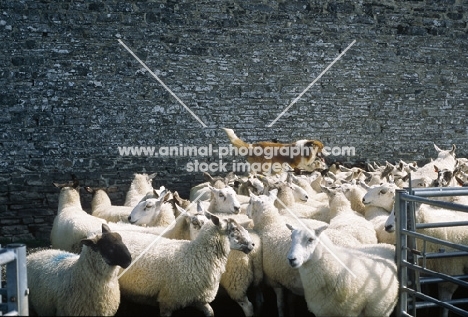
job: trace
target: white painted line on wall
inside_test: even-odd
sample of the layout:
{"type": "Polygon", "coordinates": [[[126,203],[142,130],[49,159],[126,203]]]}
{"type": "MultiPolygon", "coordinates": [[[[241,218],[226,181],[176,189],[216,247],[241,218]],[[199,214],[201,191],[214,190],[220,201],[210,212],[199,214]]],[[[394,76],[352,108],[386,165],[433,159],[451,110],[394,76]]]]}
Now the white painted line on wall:
{"type": "Polygon", "coordinates": [[[196,120],[202,124],[202,126],[206,128],[207,126],[196,114],[191,111],[189,107],[185,105],[185,103],[172,92],[170,88],[166,86],[162,80],[153,72],[149,69],[143,61],[137,56],[124,44],[122,40],[118,39],[118,41],[135,59],[153,76],[170,94],[188,111],[196,120]]]}
{"type": "Polygon", "coordinates": [[[346,52],[349,48],[356,43],[356,40],[352,40],[354,41],[350,44],[348,46],[341,54],[336,57],[334,61],[330,64],[325,69],[316,79],[303,90],[301,94],[292,101],[280,114],[277,118],[270,123],[267,127],[272,127],[280,117],[284,115],[289,109],[289,108],[297,102],[314,84],[332,67],[346,52]]]}

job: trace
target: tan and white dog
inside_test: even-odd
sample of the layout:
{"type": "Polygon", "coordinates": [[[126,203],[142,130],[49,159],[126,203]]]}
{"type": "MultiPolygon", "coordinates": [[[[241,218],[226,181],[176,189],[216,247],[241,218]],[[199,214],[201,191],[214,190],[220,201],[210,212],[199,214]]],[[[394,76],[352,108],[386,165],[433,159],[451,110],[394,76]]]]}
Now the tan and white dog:
{"type": "Polygon", "coordinates": [[[263,141],[251,144],[245,142],[238,137],[232,129],[223,128],[227,135],[232,145],[238,149],[238,155],[245,156],[248,163],[252,166],[257,165],[256,171],[259,172],[279,173],[289,166],[296,170],[301,170],[312,171],[317,168],[316,160],[323,161],[323,155],[326,155],[322,142],[315,140],[300,140],[287,144],[268,141],[263,141]],[[270,166],[269,170],[266,169],[265,166],[270,166]]]}

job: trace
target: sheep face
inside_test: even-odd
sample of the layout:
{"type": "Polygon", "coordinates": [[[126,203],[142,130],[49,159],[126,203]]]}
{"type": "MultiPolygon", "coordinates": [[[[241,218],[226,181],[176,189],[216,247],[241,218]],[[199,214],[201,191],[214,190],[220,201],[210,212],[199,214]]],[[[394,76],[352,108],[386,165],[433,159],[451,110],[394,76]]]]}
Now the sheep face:
{"type": "Polygon", "coordinates": [[[277,193],[277,189],[274,189],[269,192],[269,195],[261,195],[257,196],[251,193],[249,203],[247,207],[246,212],[247,216],[252,219],[258,214],[262,213],[264,210],[268,210],[271,208],[277,209],[274,206],[274,201],[275,203],[277,193]]]}
{"type": "Polygon", "coordinates": [[[367,193],[363,197],[362,201],[364,205],[371,205],[375,206],[380,207],[390,212],[392,210],[394,201],[396,185],[389,183],[385,183],[381,185],[369,188],[367,193]]]}
{"type": "Polygon", "coordinates": [[[206,213],[206,216],[215,224],[222,235],[226,235],[228,237],[231,250],[238,250],[243,252],[247,254],[253,250],[254,246],[253,240],[247,230],[239,224],[232,218],[222,219],[210,213],[206,213]]]}
{"type": "Polygon", "coordinates": [[[396,222],[395,213],[393,209],[390,214],[385,223],[384,227],[386,231],[390,233],[395,231],[395,220],[396,222]]]}
{"type": "Polygon", "coordinates": [[[247,254],[253,250],[255,245],[252,240],[247,230],[236,222],[233,218],[229,218],[226,220],[227,224],[227,231],[229,239],[230,245],[231,250],[238,250],[243,252],[247,254]]]}
{"type": "Polygon", "coordinates": [[[80,242],[95,251],[100,253],[106,263],[110,266],[119,266],[123,268],[127,268],[130,264],[132,260],[131,255],[127,247],[122,241],[120,234],[111,231],[109,227],[105,224],[102,224],[102,235],[98,235],[92,238],[88,239],[84,239],[80,242]]]}
{"type": "Polygon", "coordinates": [[[252,174],[248,176],[248,181],[251,186],[255,188],[257,194],[258,193],[262,193],[264,189],[264,185],[263,185],[262,181],[261,181],[256,177],[257,176],[252,174]]]}
{"type": "Polygon", "coordinates": [[[295,268],[299,268],[301,266],[312,257],[317,256],[314,252],[319,242],[318,236],[311,230],[299,230],[294,228],[290,225],[287,225],[291,232],[291,240],[292,240],[290,248],[287,254],[287,258],[289,263],[291,267],[295,268]]]}
{"type": "Polygon", "coordinates": [[[321,180],[322,176],[320,172],[316,171],[312,172],[308,177],[307,175],[307,178],[309,182],[309,183],[313,183],[313,182],[318,180],[319,181],[321,180]]]}
{"type": "Polygon", "coordinates": [[[455,182],[454,181],[454,172],[448,169],[440,169],[436,166],[434,166],[435,171],[437,174],[437,178],[431,183],[432,187],[441,187],[456,186],[455,182]]]}
{"type": "Polygon", "coordinates": [[[240,211],[240,203],[237,198],[235,190],[229,186],[219,189],[213,187],[209,185],[208,186],[212,193],[212,203],[214,203],[215,209],[212,211],[219,213],[229,213],[238,214],[240,211]]]}
{"type": "Polygon", "coordinates": [[[193,240],[195,239],[203,226],[208,220],[208,218],[202,213],[198,213],[192,216],[188,216],[188,220],[190,225],[190,239],[193,240]]]}
{"type": "Polygon", "coordinates": [[[411,180],[411,187],[414,188],[423,188],[430,187],[432,183],[432,179],[426,176],[423,176],[423,177],[411,180]]]}
{"type": "Polygon", "coordinates": [[[292,190],[294,196],[294,200],[296,201],[303,202],[307,202],[308,198],[308,195],[306,190],[301,187],[297,185],[292,183],[290,186],[292,190]]]}
{"type": "Polygon", "coordinates": [[[162,197],[158,198],[150,198],[144,201],[139,202],[133,209],[128,217],[128,221],[132,224],[140,225],[144,225],[150,223],[152,219],[160,213],[162,204],[168,200],[170,193],[168,193],[162,197]]]}

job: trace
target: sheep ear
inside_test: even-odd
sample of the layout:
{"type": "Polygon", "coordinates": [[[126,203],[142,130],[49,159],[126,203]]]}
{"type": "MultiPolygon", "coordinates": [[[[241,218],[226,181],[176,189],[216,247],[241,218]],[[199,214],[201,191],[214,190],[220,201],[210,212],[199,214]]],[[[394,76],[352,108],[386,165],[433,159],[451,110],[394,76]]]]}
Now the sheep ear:
{"type": "Polygon", "coordinates": [[[209,218],[216,226],[221,227],[220,225],[220,221],[219,217],[216,216],[212,214],[211,213],[209,218]]]}
{"type": "Polygon", "coordinates": [[[93,194],[95,191],[95,190],[88,186],[85,186],[84,188],[86,192],[93,194]]]}
{"type": "Polygon", "coordinates": [[[455,153],[456,147],[454,143],[452,146],[452,148],[449,153],[453,156],[455,156],[455,153]]]}
{"type": "Polygon", "coordinates": [[[79,185],[79,181],[76,175],[75,174],[71,174],[72,179],[73,183],[72,187],[75,188],[77,188],[79,185]]]}
{"type": "Polygon", "coordinates": [[[207,181],[211,183],[213,183],[214,179],[213,178],[209,173],[205,172],[203,172],[203,176],[205,181],[207,181]]]}
{"type": "Polygon", "coordinates": [[[159,195],[156,189],[153,189],[153,195],[155,198],[159,198],[159,195]]]}
{"type": "Polygon", "coordinates": [[[172,201],[173,205],[179,205],[179,207],[182,203],[182,200],[179,195],[177,191],[175,191],[174,190],[173,197],[172,201]]]}
{"type": "Polygon", "coordinates": [[[321,187],[322,192],[326,193],[327,194],[331,193],[331,191],[328,187],[322,186],[321,187]]]}
{"type": "Polygon", "coordinates": [[[322,226],[318,228],[314,231],[313,229],[312,231],[316,237],[320,236],[322,232],[323,232],[329,227],[325,226],[322,226]]]}
{"type": "Polygon", "coordinates": [[[154,177],[158,174],[157,173],[153,173],[147,176],[147,180],[152,180],[154,178],[156,178],[154,177]]]}
{"type": "Polygon", "coordinates": [[[208,188],[214,193],[217,193],[218,191],[219,190],[215,188],[208,184],[208,188]]]}
{"type": "Polygon", "coordinates": [[[368,186],[365,182],[361,181],[360,180],[359,184],[361,187],[367,190],[371,189],[370,188],[370,186],[368,186]]]}
{"type": "Polygon", "coordinates": [[[168,201],[171,195],[171,193],[169,192],[167,192],[164,197],[162,201],[164,202],[168,201]]]}
{"type": "Polygon", "coordinates": [[[111,231],[111,230],[107,224],[103,223],[102,226],[102,232],[103,234],[110,233],[111,231]]]}
{"type": "Polygon", "coordinates": [[[184,209],[177,204],[174,204],[177,210],[182,214],[186,214],[186,213],[185,209],[184,209]]]}
{"type": "Polygon", "coordinates": [[[352,171],[350,169],[344,166],[340,165],[339,168],[341,172],[347,172],[352,171]]]}
{"type": "Polygon", "coordinates": [[[295,229],[293,226],[287,223],[286,224],[287,228],[292,231],[296,230],[295,229]]]}
{"type": "Polygon", "coordinates": [[[198,201],[197,202],[197,213],[202,214],[204,213],[204,210],[200,200],[198,201]]]}
{"type": "Polygon", "coordinates": [[[442,151],[434,142],[434,147],[437,152],[441,152],[442,151]]]}
{"type": "Polygon", "coordinates": [[[439,172],[439,168],[435,165],[434,166],[434,170],[437,174],[439,172]]]}
{"type": "Polygon", "coordinates": [[[80,247],[82,247],[84,245],[89,247],[94,251],[98,251],[97,240],[98,240],[98,236],[94,236],[93,238],[82,239],[80,242],[80,247]]]}
{"type": "Polygon", "coordinates": [[[268,194],[269,198],[273,201],[276,200],[278,191],[278,189],[274,188],[276,189],[273,189],[269,191],[269,196],[268,194]]]}
{"type": "Polygon", "coordinates": [[[81,245],[84,245],[93,247],[95,244],[94,240],[90,239],[83,239],[80,241],[81,245]]]}

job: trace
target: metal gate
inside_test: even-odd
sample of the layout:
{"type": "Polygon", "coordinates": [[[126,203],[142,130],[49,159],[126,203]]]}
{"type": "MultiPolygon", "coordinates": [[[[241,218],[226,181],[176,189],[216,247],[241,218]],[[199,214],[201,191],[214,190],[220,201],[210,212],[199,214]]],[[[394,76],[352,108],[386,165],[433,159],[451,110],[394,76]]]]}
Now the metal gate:
{"type": "Polygon", "coordinates": [[[442,201],[432,200],[424,197],[459,196],[468,195],[468,188],[437,188],[400,189],[396,191],[394,208],[396,219],[395,223],[396,237],[396,259],[398,271],[399,289],[399,297],[396,312],[398,317],[403,316],[417,316],[417,309],[440,307],[445,308],[457,315],[468,316],[468,311],[462,309],[456,305],[468,304],[468,298],[445,301],[440,300],[422,292],[420,287],[426,284],[431,284],[445,282],[451,282],[468,290],[468,275],[452,276],[439,272],[432,271],[426,267],[427,260],[441,258],[468,256],[468,246],[456,244],[419,233],[416,229],[462,226],[468,226],[468,221],[460,222],[416,223],[415,204],[420,203],[453,210],[468,212],[468,206],[442,201]],[[426,250],[427,243],[434,243],[443,247],[437,252],[430,252],[426,250]],[[420,243],[420,250],[416,243],[417,239],[420,243]],[[444,247],[455,250],[445,251],[444,247]]]}
{"type": "Polygon", "coordinates": [[[0,316],[25,316],[29,315],[27,278],[26,257],[26,246],[22,244],[10,244],[5,248],[0,248],[0,266],[2,269],[6,269],[6,281],[3,282],[0,274],[0,316]],[[2,298],[7,300],[3,302],[2,298]]]}

